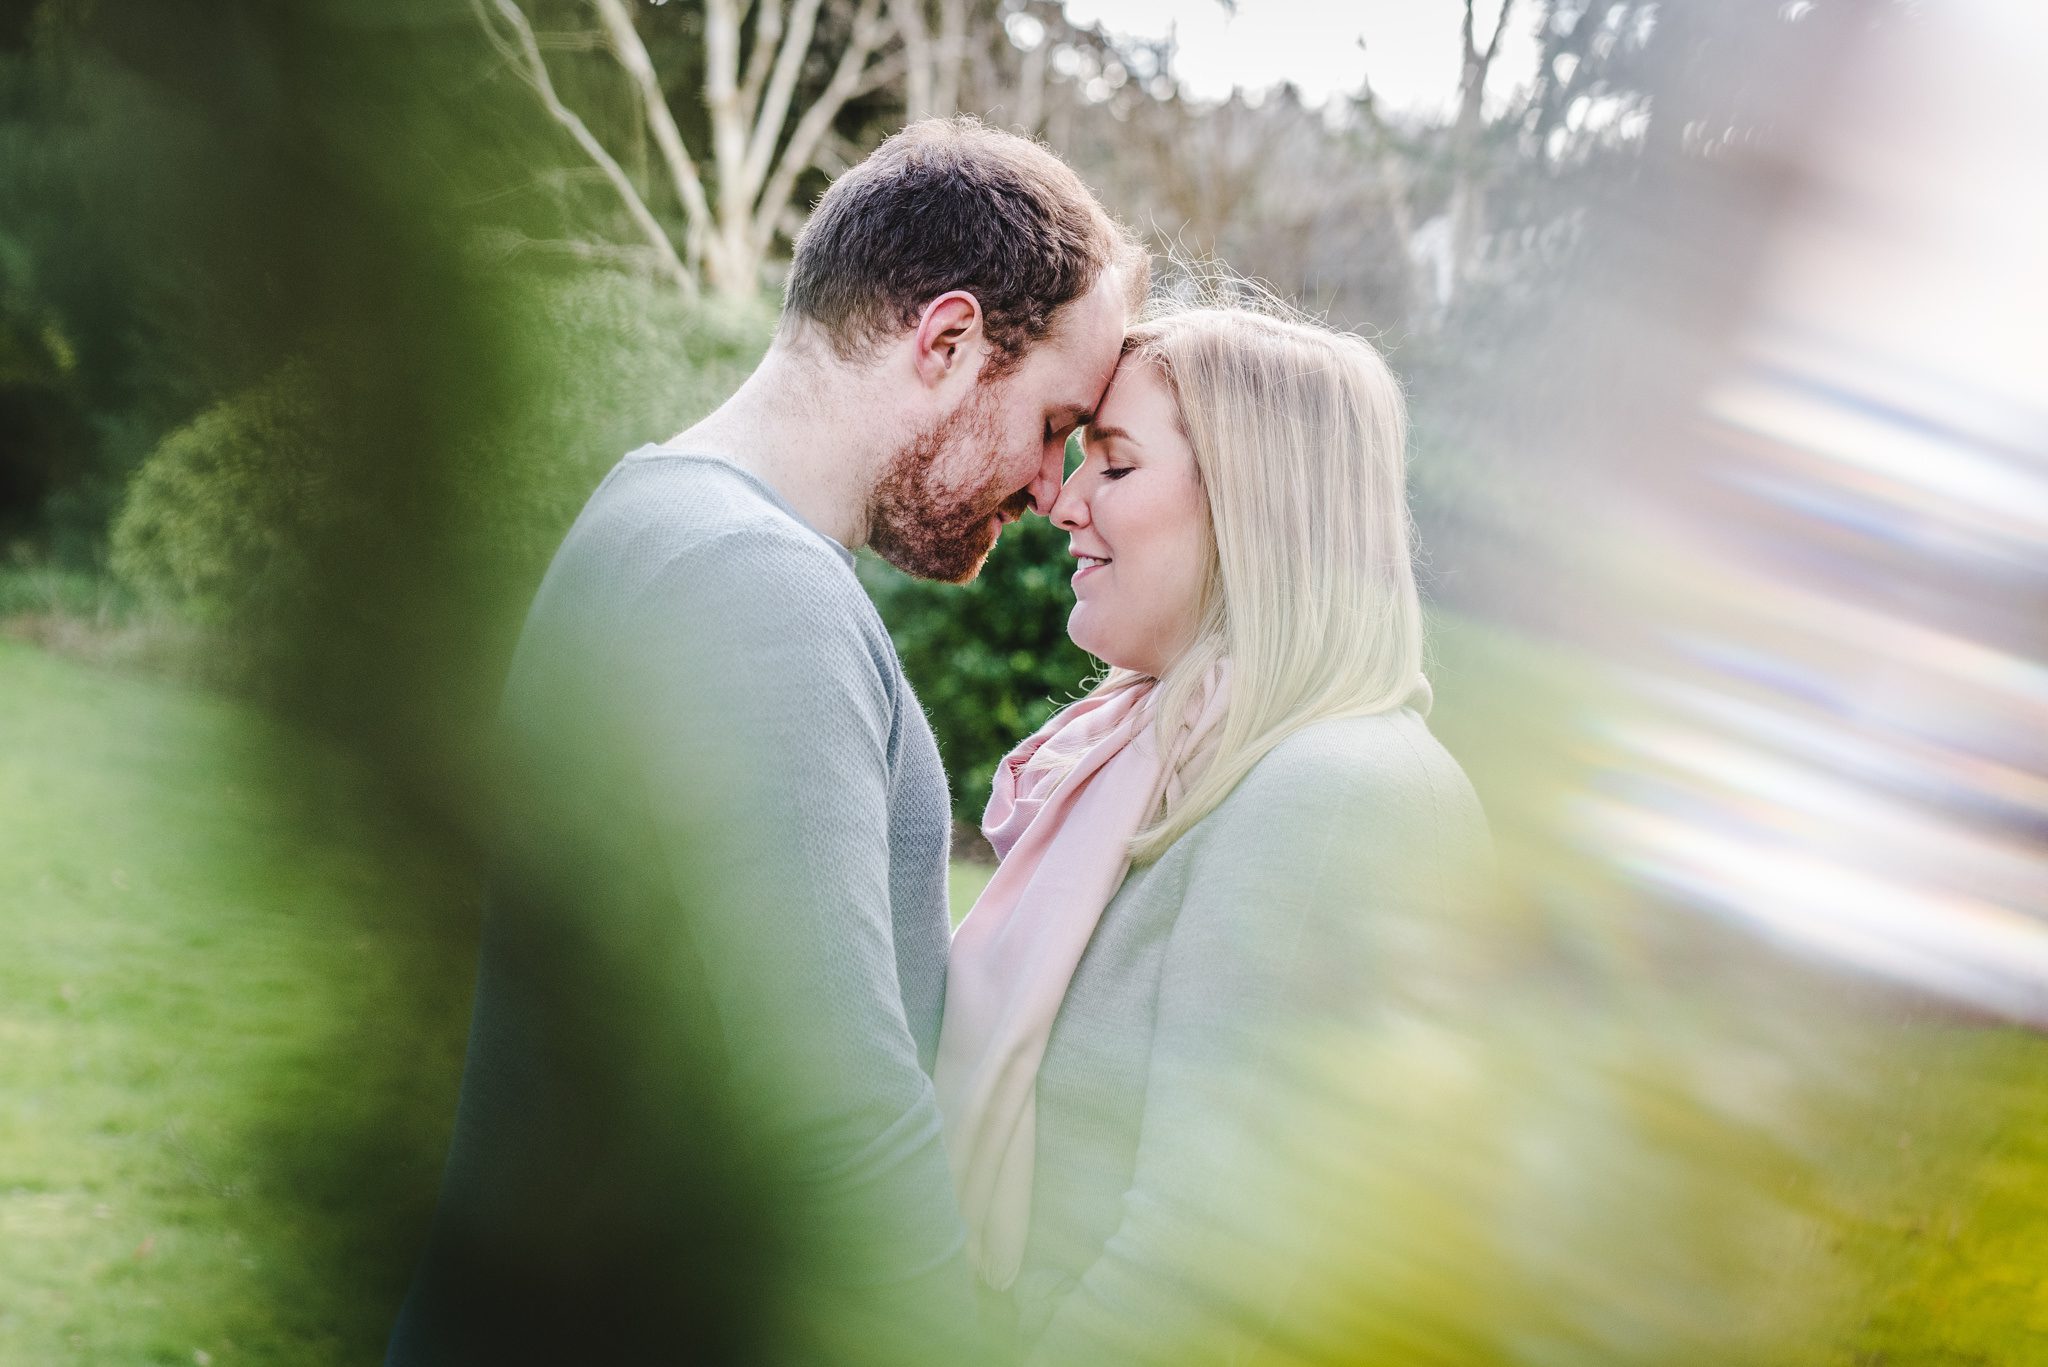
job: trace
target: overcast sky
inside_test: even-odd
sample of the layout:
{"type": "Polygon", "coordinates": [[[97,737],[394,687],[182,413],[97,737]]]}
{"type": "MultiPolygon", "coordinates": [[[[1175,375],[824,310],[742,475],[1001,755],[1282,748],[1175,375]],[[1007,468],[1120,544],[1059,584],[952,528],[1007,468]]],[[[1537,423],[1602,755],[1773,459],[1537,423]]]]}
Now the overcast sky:
{"type": "MultiPolygon", "coordinates": [[[[1076,24],[1100,23],[1111,32],[1154,38],[1173,32],[1178,40],[1177,72],[1189,92],[1200,98],[1223,98],[1234,86],[1257,91],[1291,79],[1312,103],[1354,91],[1368,69],[1383,107],[1395,112],[1446,112],[1454,103],[1459,71],[1462,0],[1237,0],[1235,16],[1218,0],[1066,0],[1066,12],[1076,24]]],[[[1512,22],[1488,90],[1504,92],[1528,79],[1535,60],[1535,5],[1523,5],[1512,22]]],[[[1489,37],[1500,0],[1478,0],[1478,36],[1482,47],[1489,37]]]]}

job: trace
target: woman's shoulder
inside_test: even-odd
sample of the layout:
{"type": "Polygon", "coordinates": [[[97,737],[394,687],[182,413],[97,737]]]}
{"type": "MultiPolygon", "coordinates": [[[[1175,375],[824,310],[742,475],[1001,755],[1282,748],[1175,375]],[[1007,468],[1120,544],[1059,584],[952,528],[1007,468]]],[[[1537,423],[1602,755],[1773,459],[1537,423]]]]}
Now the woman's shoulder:
{"type": "Polygon", "coordinates": [[[1184,837],[1191,878],[1220,878],[1235,869],[1257,867],[1269,878],[1290,878],[1308,869],[1356,868],[1364,878],[1381,879],[1393,868],[1491,867],[1493,841],[1481,803],[1459,764],[1436,739],[1417,710],[1402,708],[1381,714],[1316,721],[1285,738],[1257,762],[1225,800],[1184,837]]]}
{"type": "Polygon", "coordinates": [[[1402,708],[1377,715],[1317,721],[1288,736],[1260,759],[1226,799],[1188,834],[1183,886],[1189,891],[1178,913],[1176,934],[1237,947],[1286,925],[1288,936],[1313,932],[1339,963],[1368,936],[1378,957],[1387,947],[1376,938],[1400,927],[1422,925],[1447,929],[1486,905],[1494,871],[1492,838],[1480,802],[1461,768],[1414,709],[1402,708]]]}
{"type": "Polygon", "coordinates": [[[1255,809],[1268,817],[1297,807],[1327,813],[1333,808],[1346,818],[1369,814],[1374,808],[1453,805],[1478,811],[1477,798],[1461,767],[1430,731],[1426,722],[1415,709],[1404,707],[1375,715],[1326,719],[1301,728],[1278,743],[1252,768],[1224,806],[1255,809]]]}

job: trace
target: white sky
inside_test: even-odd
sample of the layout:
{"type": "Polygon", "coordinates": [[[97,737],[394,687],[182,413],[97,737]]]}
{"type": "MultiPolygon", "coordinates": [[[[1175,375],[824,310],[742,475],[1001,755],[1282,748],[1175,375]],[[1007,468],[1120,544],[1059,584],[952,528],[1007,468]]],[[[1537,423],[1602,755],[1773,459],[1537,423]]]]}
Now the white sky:
{"type": "MultiPolygon", "coordinates": [[[[1367,69],[1383,108],[1400,113],[1446,113],[1453,106],[1459,73],[1462,0],[1237,0],[1234,17],[1220,0],[1065,0],[1066,13],[1077,24],[1101,23],[1109,32],[1156,39],[1172,32],[1179,41],[1175,72],[1191,95],[1220,100],[1235,87],[1258,91],[1291,79],[1311,103],[1354,91],[1367,69]],[[1356,43],[1362,36],[1369,46],[1362,53],[1356,43]]],[[[1534,31],[1539,6],[1518,5],[1488,87],[1501,95],[1528,80],[1538,52],[1534,31]]],[[[1500,0],[1478,0],[1476,29],[1482,48],[1490,35],[1500,0]]]]}

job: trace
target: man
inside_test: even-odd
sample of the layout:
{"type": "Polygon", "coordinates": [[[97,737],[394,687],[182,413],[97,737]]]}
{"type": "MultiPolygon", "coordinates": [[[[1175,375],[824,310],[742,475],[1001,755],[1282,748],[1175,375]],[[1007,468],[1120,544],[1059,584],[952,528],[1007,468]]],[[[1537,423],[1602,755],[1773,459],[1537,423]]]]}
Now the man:
{"type": "Polygon", "coordinates": [[[971,1285],[928,1072],[940,1023],[947,944],[948,800],[937,748],[879,618],[854,577],[852,551],[865,544],[909,573],[953,582],[973,578],[1005,522],[1055,499],[1068,433],[1088,419],[1115,366],[1127,317],[1146,286],[1146,260],[1064,164],[1032,142],[961,119],[910,126],[830,187],[797,243],[778,335],[759,367],[724,406],[670,443],[630,453],[595,492],[557,554],[530,613],[503,701],[509,795],[493,872],[462,1102],[432,1244],[391,1345],[391,1363],[846,1360],[970,1362],[971,1285]]]}

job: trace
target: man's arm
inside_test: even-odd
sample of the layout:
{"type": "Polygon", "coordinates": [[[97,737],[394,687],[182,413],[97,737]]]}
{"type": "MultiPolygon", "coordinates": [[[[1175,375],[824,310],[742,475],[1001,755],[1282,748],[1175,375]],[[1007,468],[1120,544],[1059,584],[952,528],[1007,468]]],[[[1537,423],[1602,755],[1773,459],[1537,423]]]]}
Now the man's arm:
{"type": "Polygon", "coordinates": [[[743,1111],[786,1167],[819,1283],[877,1287],[877,1305],[911,1295],[935,1348],[970,1322],[963,1239],[932,1090],[907,1023],[897,969],[890,889],[890,749],[899,710],[858,584],[828,549],[767,533],[727,535],[667,562],[644,587],[627,626],[641,775],[743,1111]]]}

